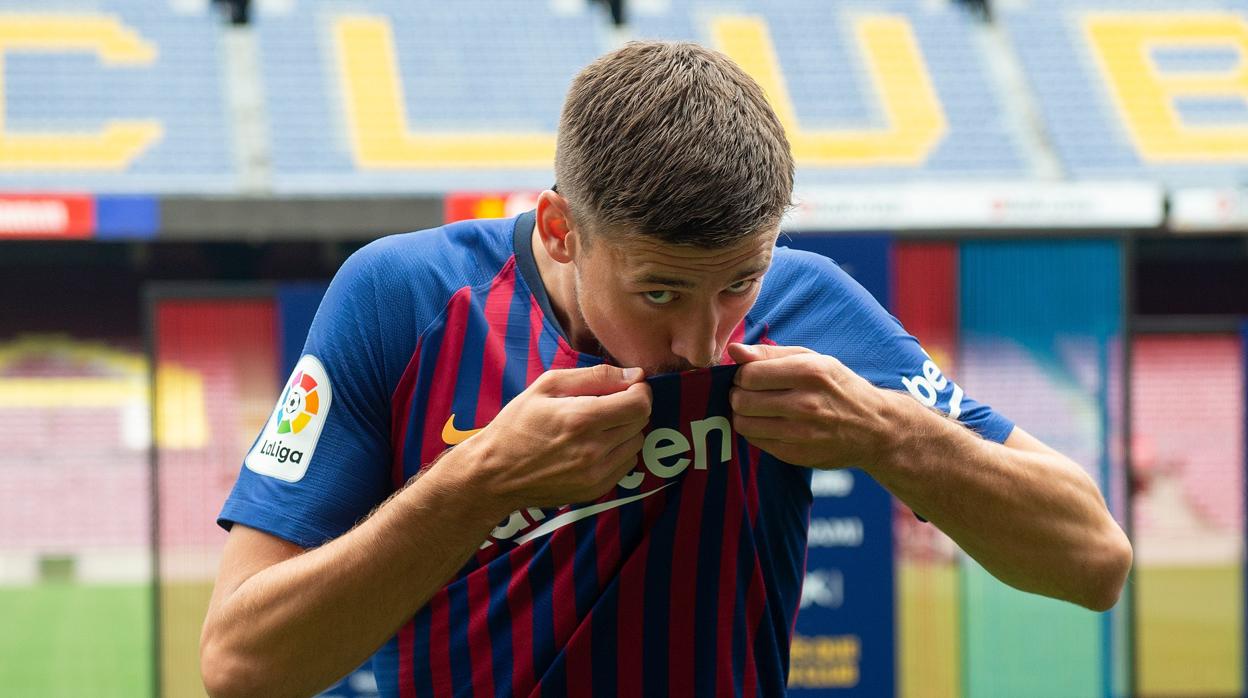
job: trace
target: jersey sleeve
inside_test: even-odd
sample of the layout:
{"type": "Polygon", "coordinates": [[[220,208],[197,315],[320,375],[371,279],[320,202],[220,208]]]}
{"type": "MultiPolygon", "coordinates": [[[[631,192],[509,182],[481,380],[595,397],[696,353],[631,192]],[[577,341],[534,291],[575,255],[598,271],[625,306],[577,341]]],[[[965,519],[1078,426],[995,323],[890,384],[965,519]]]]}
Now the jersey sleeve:
{"type": "Polygon", "coordinates": [[[801,256],[795,282],[788,285],[796,296],[793,301],[782,305],[797,315],[780,325],[796,329],[773,337],[779,344],[793,344],[836,357],[848,367],[878,387],[907,392],[924,405],[939,410],[969,427],[986,439],[1000,443],[1005,441],[1014,428],[1014,423],[988,406],[973,399],[951,378],[945,375],[916,339],[859,284],[830,259],[811,253],[793,253],[801,256]]]}
{"type": "Polygon", "coordinates": [[[378,278],[381,251],[366,246],[347,260],[332,281],[316,313],[297,366],[280,391],[277,404],[245,458],[236,483],[217,520],[226,530],[237,522],[305,547],[317,546],[344,533],[385,499],[390,490],[389,398],[387,348],[383,331],[404,334],[384,325],[378,312],[395,304],[378,278]]]}

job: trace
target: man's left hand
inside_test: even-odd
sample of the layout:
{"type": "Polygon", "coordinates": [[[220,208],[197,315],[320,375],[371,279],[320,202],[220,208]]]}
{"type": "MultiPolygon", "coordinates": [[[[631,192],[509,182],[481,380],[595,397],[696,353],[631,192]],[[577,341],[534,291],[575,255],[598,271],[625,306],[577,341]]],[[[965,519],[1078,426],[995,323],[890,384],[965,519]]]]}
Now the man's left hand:
{"type": "Polygon", "coordinates": [[[788,463],[822,469],[857,467],[868,469],[882,456],[893,436],[891,415],[897,414],[895,396],[876,387],[846,367],[836,358],[816,353],[801,347],[731,344],[727,353],[740,365],[730,394],[734,429],[754,445],[788,463]]]}

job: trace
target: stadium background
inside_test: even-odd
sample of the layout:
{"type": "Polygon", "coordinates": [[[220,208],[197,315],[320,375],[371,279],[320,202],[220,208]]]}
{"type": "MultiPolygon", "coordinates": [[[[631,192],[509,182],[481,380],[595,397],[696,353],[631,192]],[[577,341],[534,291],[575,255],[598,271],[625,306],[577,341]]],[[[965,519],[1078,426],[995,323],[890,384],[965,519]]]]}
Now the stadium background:
{"type": "MultiPolygon", "coordinates": [[[[0,523],[0,694],[30,696],[198,696],[197,635],[223,535],[212,522],[246,449],[271,410],[325,284],[347,254],[378,235],[523,210],[550,180],[553,133],[563,92],[575,70],[628,37],[698,40],[728,53],[761,82],[790,134],[798,164],[798,202],[782,241],[836,258],[916,334],[950,378],[1089,468],[1135,543],[1136,565],[1128,592],[1112,613],[1097,614],[1007,589],[856,472],[818,479],[809,570],[793,653],[792,687],[813,695],[991,696],[1240,695],[1244,693],[1243,553],[1248,269],[1248,2],[1205,0],[1012,0],[981,9],[941,0],[632,0],[620,28],[600,6],[579,0],[255,1],[245,25],[203,0],[3,0],[0,4],[0,523]]],[[[369,694],[366,671],[335,687],[334,695],[369,694]]],[[[914,381],[917,396],[943,376],[928,371],[914,381]]]]}

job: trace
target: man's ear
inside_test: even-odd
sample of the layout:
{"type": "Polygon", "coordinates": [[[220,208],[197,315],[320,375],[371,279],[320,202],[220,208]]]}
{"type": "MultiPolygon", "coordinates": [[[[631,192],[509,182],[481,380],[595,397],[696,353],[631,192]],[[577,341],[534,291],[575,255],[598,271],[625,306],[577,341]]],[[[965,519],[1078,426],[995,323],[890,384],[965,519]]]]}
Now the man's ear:
{"type": "Polygon", "coordinates": [[[577,244],[575,226],[567,200],[556,192],[547,189],[538,196],[536,212],[536,227],[540,241],[550,257],[559,263],[570,263],[573,259],[577,244]]]}

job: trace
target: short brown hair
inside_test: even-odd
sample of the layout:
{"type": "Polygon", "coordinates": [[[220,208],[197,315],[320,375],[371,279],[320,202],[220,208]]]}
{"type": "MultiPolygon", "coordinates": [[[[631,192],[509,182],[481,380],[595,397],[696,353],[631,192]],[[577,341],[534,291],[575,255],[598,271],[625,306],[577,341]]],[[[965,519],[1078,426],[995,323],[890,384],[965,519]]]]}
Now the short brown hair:
{"type": "Polygon", "coordinates": [[[579,226],[624,235],[638,234],[674,244],[708,247],[722,246],[778,225],[791,202],[794,164],[782,126],[757,83],[726,56],[693,43],[633,42],[601,57],[578,73],[567,95],[560,120],[555,168],[559,192],[568,199],[579,226]]]}

